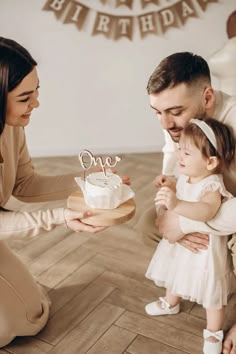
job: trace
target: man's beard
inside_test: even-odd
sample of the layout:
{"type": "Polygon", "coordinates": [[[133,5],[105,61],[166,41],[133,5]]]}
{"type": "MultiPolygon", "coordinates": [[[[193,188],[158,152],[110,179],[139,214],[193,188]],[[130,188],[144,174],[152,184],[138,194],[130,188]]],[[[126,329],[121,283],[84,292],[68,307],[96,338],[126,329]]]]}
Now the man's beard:
{"type": "MultiPolygon", "coordinates": [[[[181,133],[184,129],[184,127],[176,126],[166,131],[169,133],[169,134],[172,140],[176,143],[178,143],[180,139],[181,135],[181,133]],[[175,136],[174,137],[171,133],[171,131],[175,131],[179,132],[179,135],[175,136]]],[[[201,109],[197,112],[189,119],[196,119],[203,120],[207,118],[207,116],[206,111],[201,108],[201,109]]]]}
{"type": "Polygon", "coordinates": [[[180,139],[181,135],[181,133],[183,129],[182,127],[175,127],[166,131],[169,133],[169,134],[172,140],[176,143],[178,143],[180,139]],[[175,136],[174,137],[171,133],[171,131],[175,131],[179,132],[179,135],[175,136]]]}

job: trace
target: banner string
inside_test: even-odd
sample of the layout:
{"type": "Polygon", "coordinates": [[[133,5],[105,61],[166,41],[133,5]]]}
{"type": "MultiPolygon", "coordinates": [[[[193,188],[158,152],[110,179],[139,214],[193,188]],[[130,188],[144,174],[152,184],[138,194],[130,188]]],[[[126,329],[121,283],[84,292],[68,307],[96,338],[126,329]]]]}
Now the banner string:
{"type": "MultiPolygon", "coordinates": [[[[84,29],[87,21],[89,19],[91,12],[95,12],[95,16],[91,35],[102,35],[109,39],[117,40],[121,38],[133,39],[134,28],[134,24],[138,25],[141,38],[145,38],[148,34],[163,35],[171,28],[179,28],[185,25],[185,24],[189,18],[198,18],[200,13],[206,11],[207,7],[210,3],[218,3],[218,0],[180,0],[171,5],[165,7],[158,10],[138,15],[115,15],[98,11],[86,6],[79,1],[71,0],[47,0],[43,8],[46,11],[53,11],[57,19],[59,19],[65,24],[73,23],[79,30],[84,29]]],[[[133,5],[133,0],[116,0],[116,5],[118,6],[125,5],[129,7],[133,5]]],[[[157,0],[140,0],[143,7],[145,3],[152,3],[157,5],[159,1],[157,0]]],[[[99,0],[105,5],[108,0],[99,0]]]]}

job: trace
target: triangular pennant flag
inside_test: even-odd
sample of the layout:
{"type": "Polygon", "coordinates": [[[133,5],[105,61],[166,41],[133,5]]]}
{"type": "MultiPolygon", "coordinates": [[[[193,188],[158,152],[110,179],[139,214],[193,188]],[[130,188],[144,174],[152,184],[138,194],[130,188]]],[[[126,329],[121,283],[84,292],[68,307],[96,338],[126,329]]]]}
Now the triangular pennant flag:
{"type": "Polygon", "coordinates": [[[133,4],[133,0],[116,0],[116,7],[118,7],[124,5],[129,6],[127,7],[132,8],[133,4]]]}
{"type": "Polygon", "coordinates": [[[131,40],[132,40],[133,30],[133,17],[129,16],[118,16],[120,17],[116,17],[115,32],[115,40],[119,39],[120,38],[125,37],[131,40]]]}
{"type": "Polygon", "coordinates": [[[83,26],[87,16],[89,12],[89,8],[83,5],[76,1],[73,1],[71,7],[70,7],[68,12],[65,17],[64,22],[66,24],[70,23],[74,23],[77,27],[80,31],[81,30],[83,26]]]}
{"type": "Polygon", "coordinates": [[[214,3],[219,1],[217,0],[196,0],[197,2],[200,6],[203,11],[205,11],[206,8],[209,3],[214,3]]]}
{"type": "Polygon", "coordinates": [[[193,5],[192,4],[191,0],[184,0],[179,2],[174,5],[175,10],[182,24],[186,24],[184,23],[191,17],[198,17],[197,13],[193,5]]]}
{"type": "Polygon", "coordinates": [[[94,24],[92,35],[103,34],[105,37],[110,38],[112,37],[115,21],[115,16],[114,16],[99,12],[97,12],[94,24]]]}
{"type": "Polygon", "coordinates": [[[156,34],[157,34],[157,28],[156,17],[154,12],[150,12],[152,13],[146,13],[148,14],[138,16],[139,29],[140,29],[141,36],[142,38],[151,33],[156,34]]]}
{"type": "Polygon", "coordinates": [[[141,4],[142,8],[144,8],[148,5],[152,3],[153,4],[158,5],[159,4],[159,0],[141,0],[141,4]]]}
{"type": "Polygon", "coordinates": [[[51,11],[53,11],[57,19],[59,19],[66,8],[68,4],[71,0],[48,0],[42,10],[51,11]]]}
{"type": "Polygon", "coordinates": [[[172,6],[165,8],[164,9],[159,11],[158,14],[160,21],[163,34],[164,33],[170,28],[176,27],[180,27],[180,26],[178,22],[178,17],[176,12],[175,9],[176,4],[172,6]]]}

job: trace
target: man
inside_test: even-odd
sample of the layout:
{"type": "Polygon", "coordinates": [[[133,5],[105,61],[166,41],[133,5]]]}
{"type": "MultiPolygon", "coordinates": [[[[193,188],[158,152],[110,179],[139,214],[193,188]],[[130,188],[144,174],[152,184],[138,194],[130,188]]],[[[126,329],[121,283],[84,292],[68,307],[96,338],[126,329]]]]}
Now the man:
{"type": "MultiPolygon", "coordinates": [[[[226,124],[231,127],[236,138],[236,97],[232,97],[220,91],[214,91],[211,85],[211,80],[209,68],[207,62],[201,57],[188,52],[182,52],[173,54],[164,59],[155,70],[148,81],[147,90],[150,100],[151,107],[155,112],[164,130],[165,140],[163,164],[162,174],[172,176],[177,175],[176,166],[175,152],[178,147],[178,143],[182,130],[188,123],[190,119],[202,117],[213,117],[226,124]]],[[[154,206],[144,214],[138,225],[144,236],[145,241],[152,242],[153,245],[159,241],[161,234],[169,235],[174,234],[184,235],[179,242],[185,247],[194,252],[198,252],[199,249],[207,249],[208,239],[207,233],[212,233],[216,235],[226,235],[236,233],[236,221],[235,217],[236,199],[234,198],[222,205],[216,217],[207,224],[201,223],[177,216],[173,213],[168,211],[163,214],[156,221],[156,212],[154,206]]],[[[226,336],[224,343],[223,354],[236,354],[236,322],[226,336]]],[[[227,189],[236,197],[236,165],[235,165],[228,171],[224,170],[224,181],[227,189]]],[[[236,275],[236,236],[233,236],[228,244],[233,256],[234,267],[236,275]]]]}

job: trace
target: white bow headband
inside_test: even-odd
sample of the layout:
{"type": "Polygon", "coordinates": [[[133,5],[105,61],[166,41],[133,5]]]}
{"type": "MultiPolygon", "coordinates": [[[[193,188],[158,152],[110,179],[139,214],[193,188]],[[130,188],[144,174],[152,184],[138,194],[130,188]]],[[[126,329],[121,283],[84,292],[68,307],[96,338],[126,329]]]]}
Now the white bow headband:
{"type": "Polygon", "coordinates": [[[190,122],[196,125],[201,129],[213,146],[217,151],[217,144],[215,135],[213,131],[209,125],[202,120],[196,119],[191,119],[190,122]]]}

